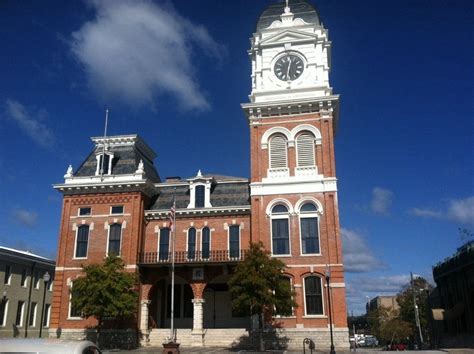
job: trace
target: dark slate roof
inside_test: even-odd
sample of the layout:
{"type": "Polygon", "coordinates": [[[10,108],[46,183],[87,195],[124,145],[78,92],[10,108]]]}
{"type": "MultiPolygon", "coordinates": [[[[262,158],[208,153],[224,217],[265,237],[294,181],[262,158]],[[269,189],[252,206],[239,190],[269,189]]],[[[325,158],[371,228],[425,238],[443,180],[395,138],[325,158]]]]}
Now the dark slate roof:
{"type": "MultiPolygon", "coordinates": [[[[211,191],[211,198],[210,202],[213,207],[240,206],[250,206],[250,201],[249,184],[248,179],[226,176],[213,175],[215,182],[211,191]]],[[[157,210],[170,209],[172,205],[174,192],[176,200],[176,209],[187,208],[190,200],[189,185],[181,183],[187,180],[182,179],[180,183],[173,182],[168,184],[164,184],[158,187],[158,195],[150,210],[157,210]]],[[[203,178],[207,178],[212,175],[203,175],[203,178]]]]}
{"type": "MultiPolygon", "coordinates": [[[[305,22],[320,25],[320,19],[318,14],[314,6],[305,0],[289,0],[289,6],[292,13],[294,14],[294,18],[302,18],[305,22]]],[[[259,19],[256,27],[257,31],[262,30],[268,28],[274,21],[282,19],[279,17],[284,11],[285,5],[286,7],[285,0],[281,2],[275,3],[267,7],[263,12],[259,19]]]]}
{"type": "MultiPolygon", "coordinates": [[[[138,149],[136,145],[120,146],[111,147],[107,150],[114,153],[114,157],[112,165],[112,174],[117,175],[128,174],[132,174],[137,170],[140,160],[143,160],[144,166],[145,176],[153,182],[160,182],[160,178],[153,164],[140,149],[138,149]]],[[[94,176],[95,174],[97,162],[96,157],[96,153],[102,152],[102,147],[96,147],[78,169],[74,174],[74,177],[81,177],[94,176]]]]}

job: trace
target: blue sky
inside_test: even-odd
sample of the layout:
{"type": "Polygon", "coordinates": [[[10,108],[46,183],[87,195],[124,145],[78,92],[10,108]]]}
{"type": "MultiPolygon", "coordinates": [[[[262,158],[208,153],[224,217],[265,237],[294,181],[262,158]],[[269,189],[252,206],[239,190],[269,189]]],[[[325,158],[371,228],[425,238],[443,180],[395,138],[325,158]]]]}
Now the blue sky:
{"type": "MultiPolygon", "coordinates": [[[[29,1],[3,1],[0,6],[0,20],[3,29],[0,35],[0,134],[2,147],[0,157],[1,245],[26,249],[50,256],[55,254],[59,227],[61,196],[50,186],[61,181],[69,163],[77,168],[93,147],[88,137],[102,135],[105,107],[110,109],[109,134],[139,133],[159,154],[155,162],[161,176],[192,176],[200,169],[205,172],[249,177],[249,128],[240,107],[250,92],[250,64],[246,51],[259,14],[271,1],[105,1],[29,1]]],[[[336,150],[340,213],[347,273],[348,310],[361,313],[367,296],[396,293],[408,280],[410,270],[431,279],[431,267],[456,251],[461,244],[458,228],[474,229],[473,140],[474,128],[473,2],[469,0],[338,1],[314,0],[333,43],[331,82],[335,92],[341,95],[340,123],[336,139],[336,150]]]]}

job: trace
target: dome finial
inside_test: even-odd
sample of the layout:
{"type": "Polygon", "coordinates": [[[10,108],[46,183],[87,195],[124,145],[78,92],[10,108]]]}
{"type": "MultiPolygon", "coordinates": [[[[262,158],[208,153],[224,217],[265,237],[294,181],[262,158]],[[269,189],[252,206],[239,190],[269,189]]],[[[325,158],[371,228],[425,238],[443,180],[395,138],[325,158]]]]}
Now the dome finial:
{"type": "Polygon", "coordinates": [[[289,1],[290,0],[286,0],[286,5],[284,9],[285,14],[286,13],[289,13],[290,12],[289,1]]]}

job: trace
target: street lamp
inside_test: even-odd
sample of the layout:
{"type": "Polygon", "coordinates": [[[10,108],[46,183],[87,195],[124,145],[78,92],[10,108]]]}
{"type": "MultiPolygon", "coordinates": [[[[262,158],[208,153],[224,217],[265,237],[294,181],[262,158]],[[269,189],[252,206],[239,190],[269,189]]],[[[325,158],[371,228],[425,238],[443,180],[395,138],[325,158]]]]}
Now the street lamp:
{"type": "Polygon", "coordinates": [[[330,347],[330,354],[335,354],[333,339],[332,320],[332,308],[331,304],[330,285],[330,278],[331,274],[330,273],[330,269],[329,265],[326,265],[325,280],[326,278],[327,292],[329,317],[330,333],[331,346],[330,347]]]}
{"type": "Polygon", "coordinates": [[[39,337],[40,338],[42,337],[43,321],[44,317],[45,305],[45,300],[47,284],[48,284],[51,278],[50,274],[47,271],[43,276],[44,285],[43,298],[43,302],[42,307],[40,324],[39,337]]]}

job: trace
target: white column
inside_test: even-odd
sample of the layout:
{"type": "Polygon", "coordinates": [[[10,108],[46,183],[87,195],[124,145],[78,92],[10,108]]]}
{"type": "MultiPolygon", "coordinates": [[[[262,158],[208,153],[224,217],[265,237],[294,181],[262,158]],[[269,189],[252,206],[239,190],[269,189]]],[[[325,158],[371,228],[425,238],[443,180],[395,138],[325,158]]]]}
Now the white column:
{"type": "Polygon", "coordinates": [[[148,334],[149,326],[148,328],[149,318],[149,305],[151,302],[151,300],[141,300],[141,306],[140,325],[140,330],[144,335],[148,334]]]}
{"type": "Polygon", "coordinates": [[[203,315],[204,317],[203,307],[205,300],[200,298],[192,299],[194,313],[193,311],[193,328],[192,332],[193,342],[193,346],[203,346],[204,342],[204,338],[203,337],[204,333],[203,328],[203,315]]]}

